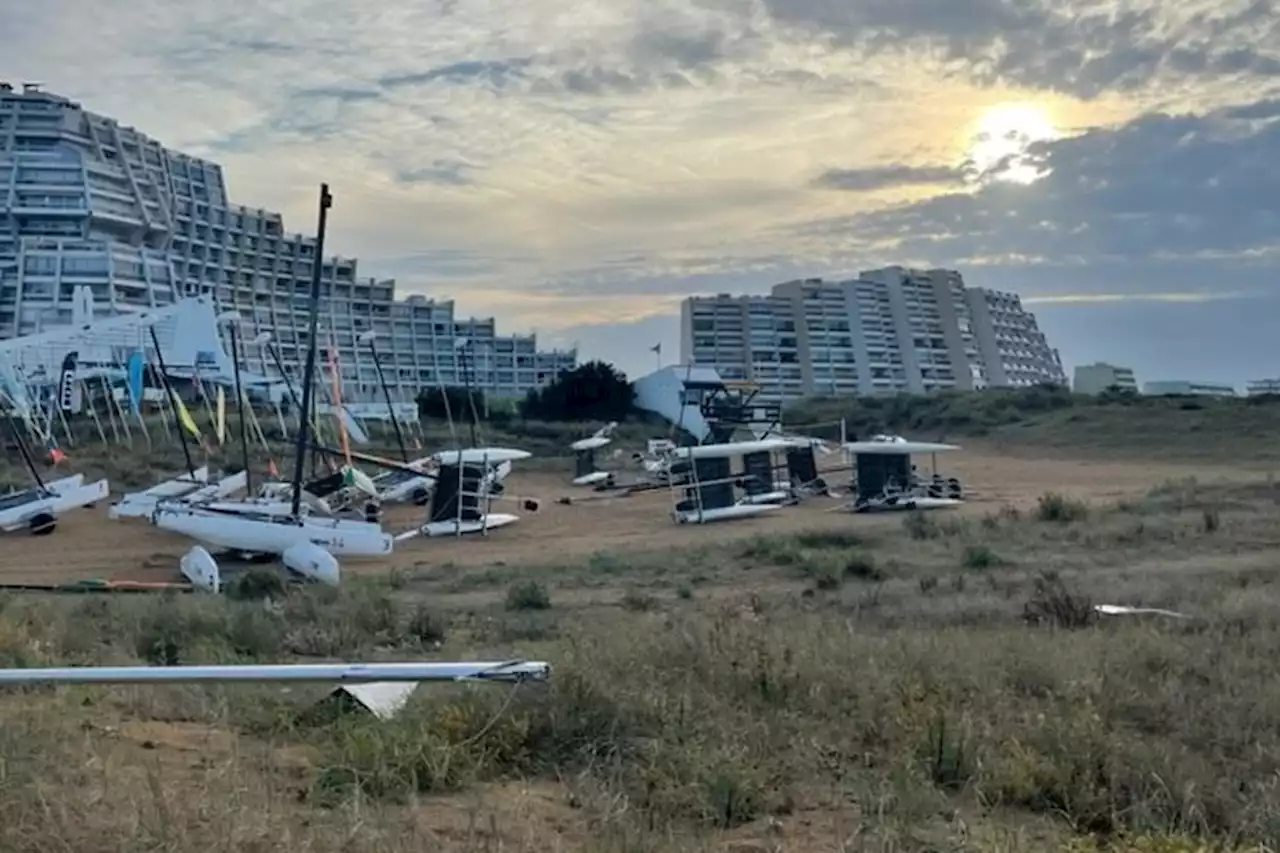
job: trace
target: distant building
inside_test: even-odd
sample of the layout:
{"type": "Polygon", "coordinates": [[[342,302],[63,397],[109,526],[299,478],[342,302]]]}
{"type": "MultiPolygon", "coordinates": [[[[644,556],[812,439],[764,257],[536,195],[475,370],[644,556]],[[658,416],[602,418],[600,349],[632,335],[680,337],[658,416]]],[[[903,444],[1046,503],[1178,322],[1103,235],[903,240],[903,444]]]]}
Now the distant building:
{"type": "MultiPolygon", "coordinates": [[[[310,348],[308,301],[313,273],[319,264],[321,342],[337,349],[343,400],[381,402],[379,366],[394,398],[412,400],[420,388],[469,384],[492,397],[519,398],[577,366],[576,350],[539,350],[535,336],[498,334],[494,319],[459,317],[452,301],[397,296],[395,282],[360,277],[355,258],[319,258],[315,237],[286,231],[281,214],[232,203],[220,165],[179,152],[112,118],[87,111],[73,101],[27,84],[20,93],[0,82],[0,341],[71,326],[74,289],[85,285],[94,296],[96,319],[169,305],[186,296],[207,296],[220,312],[234,310],[252,324],[252,333],[241,339],[245,370],[277,378],[275,359],[254,338],[268,331],[286,370],[297,375],[310,348]],[[378,365],[361,337],[370,331],[377,337],[378,365]]],[[[339,207],[339,222],[349,216],[339,207]]]]}
{"type": "Polygon", "coordinates": [[[1272,378],[1270,379],[1262,379],[1249,381],[1246,388],[1246,396],[1280,395],[1280,378],[1272,378]]]}
{"type": "Polygon", "coordinates": [[[1129,368],[1096,361],[1093,365],[1083,365],[1075,367],[1073,379],[1073,391],[1082,394],[1098,395],[1112,388],[1137,394],[1138,388],[1133,370],[1129,368]]]}
{"type": "Polygon", "coordinates": [[[1235,386],[1229,384],[1208,382],[1199,382],[1183,380],[1163,380],[1144,383],[1143,388],[1143,394],[1154,396],[1190,396],[1235,397],[1239,395],[1235,386]]]}
{"type": "Polygon", "coordinates": [[[967,287],[958,271],[891,268],[863,272],[860,278],[841,281],[795,280],[775,285],[769,295],[721,295],[685,299],[681,314],[681,360],[714,367],[725,381],[751,381],[760,387],[759,400],[783,404],[811,395],[851,395],[1029,386],[1044,383],[1066,385],[1060,360],[1016,295],[967,287]]]}
{"type": "Polygon", "coordinates": [[[725,383],[715,368],[690,365],[666,366],[635,380],[633,384],[634,393],[633,404],[638,409],[660,415],[674,425],[678,425],[700,440],[710,432],[701,410],[703,401],[709,396],[725,390],[725,383]]]}

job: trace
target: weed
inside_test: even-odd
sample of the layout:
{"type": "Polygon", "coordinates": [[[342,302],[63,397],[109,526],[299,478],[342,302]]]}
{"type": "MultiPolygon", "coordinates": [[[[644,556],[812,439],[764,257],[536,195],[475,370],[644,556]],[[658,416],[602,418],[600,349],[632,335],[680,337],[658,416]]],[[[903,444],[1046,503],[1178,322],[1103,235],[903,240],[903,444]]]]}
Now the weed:
{"type": "Polygon", "coordinates": [[[1202,529],[1204,533],[1209,534],[1217,532],[1221,525],[1221,520],[1220,515],[1217,509],[1209,507],[1202,510],[1202,529]]]}
{"type": "Polygon", "coordinates": [[[879,582],[886,579],[886,573],[878,567],[870,556],[864,555],[853,555],[844,561],[842,572],[843,576],[860,580],[879,582]]]}
{"type": "Polygon", "coordinates": [[[1076,629],[1086,627],[1094,623],[1096,616],[1092,603],[1085,597],[1070,591],[1057,575],[1044,574],[1036,579],[1033,594],[1024,607],[1024,618],[1029,624],[1046,625],[1069,629],[1076,629]]]}
{"type": "Polygon", "coordinates": [[[551,600],[550,595],[545,586],[535,580],[530,580],[510,586],[506,598],[506,606],[508,610],[518,611],[545,610],[551,608],[551,600]]]}
{"type": "Polygon", "coordinates": [[[920,541],[937,538],[943,533],[935,520],[923,511],[917,510],[912,510],[907,515],[902,524],[904,530],[910,539],[920,541]]]}
{"type": "Polygon", "coordinates": [[[444,621],[439,614],[424,604],[418,604],[406,625],[406,634],[423,645],[429,647],[437,647],[443,644],[446,638],[446,630],[444,621]]]}
{"type": "Polygon", "coordinates": [[[624,594],[621,600],[621,606],[626,609],[635,612],[647,612],[655,609],[657,605],[657,601],[655,597],[638,589],[628,589],[624,594]]]}
{"type": "Polygon", "coordinates": [[[1088,516],[1088,506],[1083,502],[1051,491],[1040,496],[1037,503],[1036,518],[1043,522],[1068,523],[1082,520],[1088,516]]]}
{"type": "Polygon", "coordinates": [[[1004,564],[1003,560],[989,547],[985,545],[967,545],[964,549],[962,560],[963,566],[970,569],[981,570],[990,569],[1004,564]]]}

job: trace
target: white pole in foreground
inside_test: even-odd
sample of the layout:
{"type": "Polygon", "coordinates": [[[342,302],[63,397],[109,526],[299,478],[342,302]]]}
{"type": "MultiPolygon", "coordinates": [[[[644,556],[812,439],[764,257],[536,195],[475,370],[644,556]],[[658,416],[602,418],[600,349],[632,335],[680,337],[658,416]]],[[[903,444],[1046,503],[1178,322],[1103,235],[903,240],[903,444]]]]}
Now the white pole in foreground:
{"type": "Polygon", "coordinates": [[[288,665],[148,666],[121,666],[0,669],[0,685],[51,684],[112,684],[233,682],[334,682],[347,683],[461,681],[473,680],[506,682],[543,681],[550,677],[550,665],[544,662],[516,660],[466,663],[454,662],[344,663],[288,665]]]}

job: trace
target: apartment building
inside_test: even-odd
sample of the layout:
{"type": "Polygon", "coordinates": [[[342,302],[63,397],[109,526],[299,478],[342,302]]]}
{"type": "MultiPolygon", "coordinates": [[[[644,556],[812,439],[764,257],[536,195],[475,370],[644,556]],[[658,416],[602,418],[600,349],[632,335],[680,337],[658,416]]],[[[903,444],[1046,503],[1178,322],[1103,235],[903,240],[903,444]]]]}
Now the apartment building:
{"type": "Polygon", "coordinates": [[[726,379],[749,379],[759,384],[763,400],[785,403],[809,395],[875,394],[1030,385],[1043,382],[1066,384],[1060,361],[1016,296],[966,287],[959,273],[946,270],[912,270],[894,267],[863,273],[859,278],[842,281],[798,280],[777,284],[767,296],[720,295],[685,299],[682,308],[682,359],[715,368],[726,379]]]}
{"type": "MultiPolygon", "coordinates": [[[[71,322],[71,293],[78,284],[91,287],[98,312],[107,315],[170,303],[184,296],[210,294],[221,310],[234,309],[253,324],[253,334],[269,331],[288,371],[298,370],[307,347],[306,313],[314,265],[321,264],[321,344],[333,343],[340,357],[344,396],[374,400],[378,378],[368,345],[357,345],[359,335],[373,329],[385,376],[397,399],[411,399],[420,388],[469,382],[493,396],[518,397],[576,365],[576,351],[539,350],[534,335],[498,335],[493,318],[458,318],[452,301],[413,296],[397,300],[394,281],[360,278],[355,258],[316,258],[315,238],[286,231],[281,214],[231,203],[220,165],[172,150],[134,129],[85,110],[75,102],[27,84],[19,91],[0,83],[0,339],[25,335],[71,322]]],[[[278,373],[265,347],[246,344],[243,353],[247,370],[269,376],[278,373]]]]}
{"type": "Polygon", "coordinates": [[[1073,390],[1077,393],[1095,395],[1100,394],[1113,388],[1126,392],[1137,393],[1139,388],[1132,368],[1114,365],[1102,362],[1097,362],[1091,365],[1081,365],[1074,368],[1073,381],[1073,390]]]}
{"type": "Polygon", "coordinates": [[[1246,395],[1251,397],[1255,396],[1274,395],[1280,395],[1280,378],[1264,379],[1252,380],[1247,383],[1246,390],[1246,395]]]}
{"type": "Polygon", "coordinates": [[[1067,380],[1058,351],[1050,346],[1045,335],[1040,330],[1034,314],[1026,310],[1017,294],[980,288],[970,288],[967,292],[975,334],[988,381],[994,387],[1027,387],[1042,384],[1067,385],[1067,380]]]}
{"type": "Polygon", "coordinates": [[[1195,396],[1218,397],[1239,397],[1238,391],[1234,385],[1217,382],[1207,382],[1188,380],[1158,380],[1144,383],[1143,388],[1143,394],[1154,396],[1195,396]]]}

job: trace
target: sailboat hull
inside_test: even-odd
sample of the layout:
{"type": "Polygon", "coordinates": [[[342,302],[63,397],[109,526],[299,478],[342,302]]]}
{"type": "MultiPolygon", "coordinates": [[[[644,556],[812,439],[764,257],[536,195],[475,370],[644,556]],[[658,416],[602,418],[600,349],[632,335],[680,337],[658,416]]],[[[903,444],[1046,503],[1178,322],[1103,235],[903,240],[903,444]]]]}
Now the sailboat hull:
{"type": "Polygon", "coordinates": [[[701,512],[695,510],[674,512],[673,517],[677,524],[703,524],[752,517],[773,511],[780,507],[776,504],[737,504],[729,506],[706,509],[701,512]]]}
{"type": "Polygon", "coordinates": [[[280,554],[299,542],[310,542],[337,556],[381,556],[392,552],[393,537],[376,524],[308,518],[300,522],[284,519],[204,512],[191,508],[162,508],[156,511],[154,522],[158,528],[181,534],[208,546],[251,553],[280,554]]]}
{"type": "Polygon", "coordinates": [[[165,481],[149,488],[142,492],[126,494],[122,499],[112,504],[108,514],[111,519],[138,518],[150,516],[159,501],[168,498],[179,498],[206,487],[209,472],[206,465],[195,470],[194,475],[189,474],[165,481]]]}
{"type": "Polygon", "coordinates": [[[430,537],[452,536],[482,533],[512,524],[519,520],[519,516],[499,513],[488,513],[483,520],[450,520],[425,523],[420,529],[421,534],[430,537]]]}

